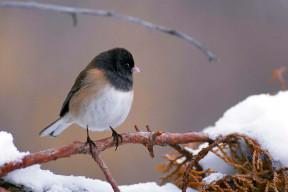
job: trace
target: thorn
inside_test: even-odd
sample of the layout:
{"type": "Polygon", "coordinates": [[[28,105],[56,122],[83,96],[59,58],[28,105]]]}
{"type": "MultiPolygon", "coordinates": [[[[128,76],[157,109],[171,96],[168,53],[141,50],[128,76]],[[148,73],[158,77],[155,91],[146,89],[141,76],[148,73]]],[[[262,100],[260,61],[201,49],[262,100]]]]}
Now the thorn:
{"type": "Polygon", "coordinates": [[[272,70],[272,73],[271,77],[270,82],[277,81],[279,83],[281,90],[285,90],[287,89],[287,85],[285,80],[284,75],[287,69],[286,66],[281,66],[283,67],[276,68],[272,70]]]}
{"type": "Polygon", "coordinates": [[[72,20],[73,22],[73,26],[76,27],[77,27],[78,23],[78,17],[76,13],[71,13],[72,20]]]}
{"type": "Polygon", "coordinates": [[[155,156],[154,152],[154,148],[153,148],[155,144],[156,138],[156,137],[161,135],[162,133],[159,131],[155,132],[151,132],[150,128],[148,126],[148,128],[146,127],[148,131],[152,133],[150,134],[149,138],[149,142],[146,146],[148,150],[151,157],[154,158],[155,156]]]}
{"type": "Polygon", "coordinates": [[[149,126],[150,125],[146,125],[146,129],[148,132],[152,132],[149,126]]]}
{"type": "Polygon", "coordinates": [[[156,137],[161,135],[162,135],[163,132],[159,131],[158,131],[154,133],[155,135],[156,136],[155,138],[156,140],[156,137]]]}
{"type": "Polygon", "coordinates": [[[135,132],[140,132],[140,130],[136,124],[134,127],[134,129],[137,131],[135,132]]]}

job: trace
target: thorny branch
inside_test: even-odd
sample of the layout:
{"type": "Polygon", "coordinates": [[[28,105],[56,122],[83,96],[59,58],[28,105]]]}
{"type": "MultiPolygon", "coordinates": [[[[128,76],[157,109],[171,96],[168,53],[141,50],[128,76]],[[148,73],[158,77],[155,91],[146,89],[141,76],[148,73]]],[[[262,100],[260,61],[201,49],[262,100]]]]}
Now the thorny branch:
{"type": "Polygon", "coordinates": [[[200,42],[187,34],[174,29],[169,28],[161,25],[157,25],[151,22],[135,17],[117,13],[118,12],[104,10],[100,10],[83,8],[79,8],[52,4],[48,4],[31,1],[4,1],[0,3],[0,8],[13,8],[30,9],[37,10],[48,11],[66,14],[70,15],[72,17],[74,26],[78,24],[78,15],[87,15],[94,16],[109,17],[126,21],[127,22],[139,25],[151,30],[162,32],[184,40],[191,44],[200,50],[204,54],[208,57],[209,61],[216,60],[216,55],[210,51],[200,42]]]}
{"type": "MultiPolygon", "coordinates": [[[[183,133],[168,133],[154,132],[150,130],[146,132],[142,132],[137,128],[138,131],[134,133],[125,133],[121,134],[123,138],[123,142],[119,145],[128,144],[142,144],[147,147],[151,156],[154,155],[153,150],[154,145],[164,146],[171,145],[175,146],[179,144],[182,144],[194,142],[208,142],[209,138],[202,133],[191,132],[183,133]]],[[[87,145],[83,142],[76,141],[72,143],[58,148],[50,149],[45,150],[27,155],[23,157],[21,161],[7,163],[0,167],[0,177],[4,176],[8,173],[12,171],[20,168],[24,168],[36,164],[42,164],[54,160],[61,158],[69,157],[76,154],[89,154],[90,150],[89,145],[87,145]]],[[[117,184],[110,173],[107,166],[100,156],[100,153],[105,150],[114,146],[113,139],[112,137],[105,138],[95,141],[96,147],[91,154],[94,160],[96,161],[103,172],[106,178],[110,183],[115,191],[119,191],[117,184]]]]}

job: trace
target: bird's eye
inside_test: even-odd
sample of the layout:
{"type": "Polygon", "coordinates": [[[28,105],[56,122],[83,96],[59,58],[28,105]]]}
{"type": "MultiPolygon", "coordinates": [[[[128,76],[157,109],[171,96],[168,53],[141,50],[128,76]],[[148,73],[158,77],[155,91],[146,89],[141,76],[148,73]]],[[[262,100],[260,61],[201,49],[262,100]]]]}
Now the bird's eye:
{"type": "Polygon", "coordinates": [[[130,64],[128,63],[127,63],[124,65],[128,68],[130,68],[130,64]]]}

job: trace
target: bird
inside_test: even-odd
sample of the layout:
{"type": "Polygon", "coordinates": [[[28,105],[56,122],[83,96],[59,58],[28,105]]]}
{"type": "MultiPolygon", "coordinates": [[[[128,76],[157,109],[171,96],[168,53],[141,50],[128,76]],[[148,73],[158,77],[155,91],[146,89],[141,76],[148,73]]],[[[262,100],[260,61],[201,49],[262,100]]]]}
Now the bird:
{"type": "Polygon", "coordinates": [[[47,136],[54,137],[59,135],[72,124],[76,124],[81,127],[87,129],[87,142],[90,145],[95,145],[89,136],[89,131],[104,131],[110,129],[112,130],[113,142],[114,140],[117,149],[119,141],[119,137],[122,141],[122,136],[113,129],[121,125],[126,119],[130,111],[132,105],[134,92],[133,91],[133,74],[141,71],[134,63],[133,55],[126,48],[114,48],[103,52],[96,56],[92,60],[80,73],[76,79],[71,89],[67,95],[64,101],[58,118],[39,133],[41,137],[47,136]]]}

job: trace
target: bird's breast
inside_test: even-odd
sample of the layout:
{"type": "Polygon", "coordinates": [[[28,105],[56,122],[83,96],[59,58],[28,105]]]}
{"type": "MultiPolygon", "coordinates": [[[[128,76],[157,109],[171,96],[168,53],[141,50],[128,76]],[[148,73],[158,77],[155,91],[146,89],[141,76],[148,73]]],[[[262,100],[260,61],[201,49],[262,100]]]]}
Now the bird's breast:
{"type": "Polygon", "coordinates": [[[97,90],[93,91],[93,87],[82,90],[82,94],[77,95],[82,98],[80,99],[77,105],[78,109],[73,111],[71,115],[74,116],[75,122],[85,129],[87,125],[91,131],[101,131],[107,129],[111,126],[111,127],[115,128],[122,124],[127,117],[131,107],[133,99],[133,91],[122,91],[118,90],[111,86],[107,85],[101,91],[97,90]]]}

